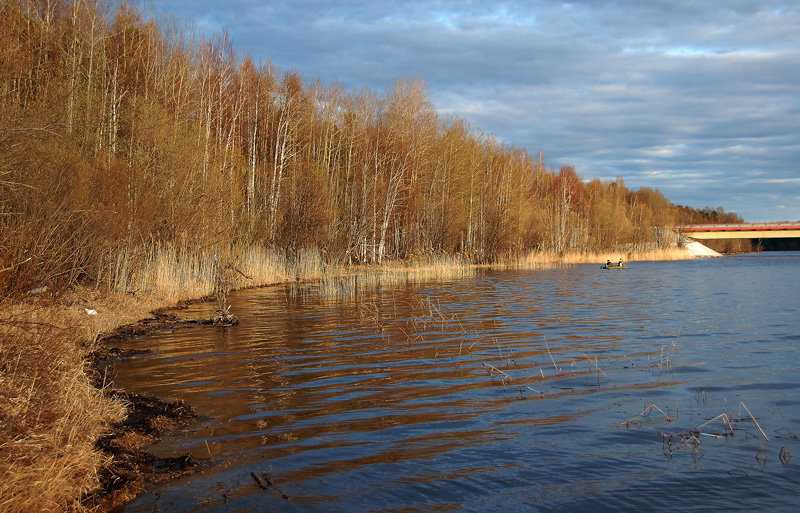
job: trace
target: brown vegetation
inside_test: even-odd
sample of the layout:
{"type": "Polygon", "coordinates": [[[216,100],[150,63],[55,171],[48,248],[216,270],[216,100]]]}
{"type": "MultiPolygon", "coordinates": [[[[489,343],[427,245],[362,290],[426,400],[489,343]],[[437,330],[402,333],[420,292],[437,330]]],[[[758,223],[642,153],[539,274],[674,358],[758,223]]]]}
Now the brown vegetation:
{"type": "Polygon", "coordinates": [[[675,206],[655,189],[630,190],[622,182],[583,181],[572,168],[548,169],[541,151],[536,155],[502,143],[457,118],[439,119],[420,79],[402,79],[386,92],[346,91],[339,86],[308,82],[294,72],[280,73],[272,64],[237,58],[226,32],[203,41],[165,16],[147,16],[124,3],[112,10],[93,0],[0,0],[0,299],[0,506],[7,511],[59,511],[76,506],[79,497],[99,484],[98,469],[108,461],[94,446],[98,437],[124,414],[120,402],[92,387],[83,361],[99,334],[146,314],[151,308],[229,288],[328,276],[331,266],[450,260],[458,264],[510,262],[538,266],[542,255],[601,255],[663,250],[675,241],[666,227],[700,221],[728,222],[740,220],[735,214],[675,206]],[[117,316],[89,315],[100,295],[117,316]]]}
{"type": "Polygon", "coordinates": [[[270,64],[238,59],[225,32],[204,42],[165,17],[148,18],[124,3],[113,14],[100,11],[94,2],[7,0],[0,4],[0,200],[1,293],[17,297],[44,285],[57,288],[80,280],[124,291],[158,251],[167,246],[177,254],[224,255],[234,246],[274,248],[291,257],[307,249],[322,251],[326,261],[368,264],[429,254],[460,254],[482,264],[510,253],[616,251],[622,245],[665,245],[672,242],[664,227],[704,219],[722,222],[732,216],[719,209],[702,211],[675,206],[654,189],[629,190],[620,178],[616,182],[583,181],[570,166],[548,171],[541,150],[534,158],[523,149],[505,145],[456,118],[440,120],[420,79],[402,79],[384,93],[344,91],[340,86],[306,82],[295,72],[280,73],[270,64]]]}

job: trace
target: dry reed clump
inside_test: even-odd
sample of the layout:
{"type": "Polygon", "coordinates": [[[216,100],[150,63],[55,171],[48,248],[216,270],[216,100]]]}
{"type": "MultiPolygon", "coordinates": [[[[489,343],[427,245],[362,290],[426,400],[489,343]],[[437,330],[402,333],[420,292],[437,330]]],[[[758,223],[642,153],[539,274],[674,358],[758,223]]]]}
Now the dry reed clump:
{"type": "Polygon", "coordinates": [[[448,256],[444,255],[419,258],[409,262],[389,262],[379,266],[367,266],[363,267],[345,266],[328,268],[320,275],[319,284],[319,291],[321,296],[330,300],[346,300],[354,298],[360,292],[378,289],[400,284],[412,283],[417,284],[430,281],[441,281],[464,278],[474,276],[476,272],[476,266],[464,258],[457,256],[448,256]]]}
{"type": "Polygon", "coordinates": [[[616,263],[620,258],[627,262],[638,261],[667,261],[691,259],[695,256],[684,248],[677,247],[630,250],[624,250],[615,252],[585,253],[568,253],[563,255],[547,252],[533,252],[521,257],[509,259],[505,264],[510,267],[528,269],[546,268],[564,264],[569,265],[592,263],[602,264],[608,260],[616,263]]]}
{"type": "Polygon", "coordinates": [[[81,508],[79,501],[82,495],[98,486],[98,469],[107,458],[95,448],[95,441],[112,423],[123,418],[124,410],[121,404],[104,397],[101,392],[92,386],[84,370],[84,353],[75,339],[75,330],[55,324],[59,322],[43,309],[28,309],[2,304],[0,308],[2,315],[0,319],[0,510],[8,513],[38,511],[63,511],[81,508]]]}
{"type": "Polygon", "coordinates": [[[221,277],[227,290],[286,282],[294,278],[313,279],[321,277],[324,272],[323,259],[319,251],[303,251],[294,259],[289,259],[281,252],[256,245],[239,245],[216,247],[184,244],[159,244],[149,249],[142,248],[131,250],[126,247],[121,249],[118,254],[109,255],[105,266],[109,287],[115,291],[158,298],[159,302],[170,303],[207,296],[217,289],[221,277]]]}

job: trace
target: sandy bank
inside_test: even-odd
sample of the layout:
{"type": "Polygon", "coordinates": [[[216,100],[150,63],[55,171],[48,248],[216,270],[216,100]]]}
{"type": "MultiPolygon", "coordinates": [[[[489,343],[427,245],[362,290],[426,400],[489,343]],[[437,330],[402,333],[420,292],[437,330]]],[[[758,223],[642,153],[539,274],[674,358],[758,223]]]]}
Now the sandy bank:
{"type": "Polygon", "coordinates": [[[691,242],[684,243],[683,247],[694,257],[700,257],[698,258],[709,257],[719,257],[724,256],[701,243],[694,241],[689,241],[691,242]]]}

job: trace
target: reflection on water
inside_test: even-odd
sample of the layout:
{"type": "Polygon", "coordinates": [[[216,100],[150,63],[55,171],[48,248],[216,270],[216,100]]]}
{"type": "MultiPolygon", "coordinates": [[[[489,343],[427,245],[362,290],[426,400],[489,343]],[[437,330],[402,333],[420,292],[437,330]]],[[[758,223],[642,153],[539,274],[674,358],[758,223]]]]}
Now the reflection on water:
{"type": "Polygon", "coordinates": [[[800,409],[797,319],[800,254],[790,253],[683,262],[634,263],[625,271],[602,271],[595,264],[555,270],[491,272],[459,281],[386,289],[343,303],[324,302],[311,290],[268,289],[239,292],[229,298],[242,324],[226,328],[200,327],[127,343],[133,347],[150,347],[156,354],[117,363],[116,385],[130,390],[189,401],[209,419],[152,447],[158,454],[212,456],[219,464],[203,474],[170,483],[131,503],[126,511],[497,511],[733,509],[755,508],[788,511],[800,496],[800,409]],[[262,490],[249,473],[271,473],[275,490],[262,490]]]}

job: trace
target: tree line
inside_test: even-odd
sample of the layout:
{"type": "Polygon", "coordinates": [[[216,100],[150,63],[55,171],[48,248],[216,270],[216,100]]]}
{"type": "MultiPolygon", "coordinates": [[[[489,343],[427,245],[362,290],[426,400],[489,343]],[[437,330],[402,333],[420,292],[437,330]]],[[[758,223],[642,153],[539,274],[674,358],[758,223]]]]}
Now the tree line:
{"type": "Polygon", "coordinates": [[[700,210],[672,204],[656,189],[629,190],[622,181],[583,180],[570,165],[548,170],[542,150],[534,154],[497,140],[458,117],[439,117],[423,80],[403,77],[385,91],[349,91],[337,83],[325,84],[237,54],[226,31],[204,39],[164,14],[148,13],[125,3],[112,7],[98,0],[4,0],[0,9],[0,273],[0,287],[4,292],[27,290],[47,275],[52,284],[101,279],[102,270],[121,255],[164,243],[212,246],[245,242],[279,249],[291,255],[308,248],[318,248],[332,263],[375,264],[433,254],[460,254],[480,263],[535,251],[562,253],[616,250],[636,245],[669,244],[664,227],[697,222],[739,222],[741,218],[720,208],[700,210]]]}

